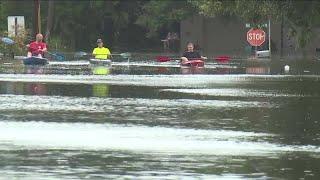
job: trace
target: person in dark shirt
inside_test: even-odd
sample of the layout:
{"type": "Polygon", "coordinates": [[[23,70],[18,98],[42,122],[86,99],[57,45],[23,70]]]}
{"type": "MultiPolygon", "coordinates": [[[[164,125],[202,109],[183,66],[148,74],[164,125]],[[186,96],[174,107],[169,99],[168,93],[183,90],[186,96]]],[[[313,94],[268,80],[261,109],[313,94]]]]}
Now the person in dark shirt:
{"type": "Polygon", "coordinates": [[[194,51],[194,44],[190,42],[187,45],[187,49],[183,54],[181,58],[183,64],[184,63],[190,61],[188,60],[203,59],[203,60],[208,58],[205,57],[200,55],[201,54],[197,51],[194,51]]]}

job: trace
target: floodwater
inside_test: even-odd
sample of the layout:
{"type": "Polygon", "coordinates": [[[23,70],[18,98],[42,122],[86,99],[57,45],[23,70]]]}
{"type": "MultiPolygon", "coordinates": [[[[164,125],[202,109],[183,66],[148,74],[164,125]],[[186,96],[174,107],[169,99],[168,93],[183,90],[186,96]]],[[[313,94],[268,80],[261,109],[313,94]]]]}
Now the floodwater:
{"type": "Polygon", "coordinates": [[[54,64],[44,67],[25,67],[19,63],[1,62],[0,70],[0,179],[320,179],[320,80],[319,61],[255,61],[239,61],[226,64],[208,63],[207,67],[202,69],[181,68],[173,63],[160,64],[141,62],[117,62],[112,68],[100,71],[105,75],[98,75],[93,68],[83,65],[54,64]],[[287,64],[290,70],[284,68],[287,64]]]}

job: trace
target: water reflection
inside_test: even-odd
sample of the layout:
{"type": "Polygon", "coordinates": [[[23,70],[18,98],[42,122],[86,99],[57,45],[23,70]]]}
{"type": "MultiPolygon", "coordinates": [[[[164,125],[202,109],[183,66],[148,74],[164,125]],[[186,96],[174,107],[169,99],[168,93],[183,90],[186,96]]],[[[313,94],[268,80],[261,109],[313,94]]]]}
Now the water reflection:
{"type": "Polygon", "coordinates": [[[25,87],[23,83],[14,83],[6,82],[2,82],[1,84],[0,82],[0,86],[1,94],[21,94],[25,92],[25,87]]]}
{"type": "Polygon", "coordinates": [[[229,68],[217,68],[215,72],[217,72],[214,74],[232,74],[232,70],[229,68]]]}
{"type": "Polygon", "coordinates": [[[92,95],[98,97],[105,97],[109,96],[109,85],[105,84],[96,84],[92,85],[92,95]]]}
{"type": "Polygon", "coordinates": [[[204,74],[205,72],[205,68],[201,67],[181,67],[181,73],[184,74],[204,74]]]}
{"type": "Polygon", "coordinates": [[[110,73],[110,67],[102,66],[92,66],[91,69],[93,75],[109,75],[110,73]]]}
{"type": "Polygon", "coordinates": [[[270,67],[247,67],[246,70],[246,74],[270,74],[270,67]]]}
{"type": "Polygon", "coordinates": [[[115,74],[288,74],[292,75],[299,74],[319,74],[318,70],[320,67],[320,61],[302,60],[290,60],[272,59],[271,61],[249,60],[236,60],[225,63],[220,63],[207,62],[204,69],[198,68],[185,68],[181,69],[177,64],[162,64],[146,61],[130,61],[130,63],[116,62],[109,69],[91,66],[83,61],[57,62],[53,63],[53,62],[48,65],[40,67],[27,67],[22,65],[20,61],[16,62],[13,60],[9,62],[6,61],[0,64],[0,73],[16,73],[39,74],[83,74],[90,75],[94,74],[98,75],[115,74]],[[290,67],[290,71],[286,72],[284,67],[287,65],[290,67]]]}
{"type": "Polygon", "coordinates": [[[26,90],[29,94],[34,95],[46,95],[47,93],[47,86],[45,84],[39,83],[33,83],[29,84],[26,84],[26,90]]]}
{"type": "Polygon", "coordinates": [[[0,83],[1,90],[1,94],[14,94],[18,95],[22,94],[35,95],[47,95],[48,93],[47,85],[44,83],[23,83],[19,82],[15,83],[9,82],[4,82],[0,83]]]}
{"type": "Polygon", "coordinates": [[[165,67],[159,67],[158,69],[157,67],[157,72],[161,74],[166,74],[170,71],[169,68],[165,67]]]}
{"type": "Polygon", "coordinates": [[[45,73],[45,69],[44,66],[24,66],[25,68],[25,73],[28,74],[43,74],[45,73]]]}
{"type": "MultiPolygon", "coordinates": [[[[19,145],[23,149],[43,149],[62,148],[68,150],[78,149],[89,150],[121,150],[142,153],[146,152],[166,154],[190,155],[194,154],[234,156],[265,156],[270,155],[277,156],[283,153],[294,152],[307,152],[320,153],[320,149],[316,146],[282,145],[271,143],[264,141],[255,142],[256,140],[275,136],[271,134],[248,132],[242,132],[223,130],[207,130],[185,129],[124,125],[108,124],[70,123],[36,122],[0,122],[0,129],[3,134],[0,137],[0,143],[6,141],[10,141],[15,150],[19,145]]],[[[0,145],[0,150],[4,148],[0,145]]]]}

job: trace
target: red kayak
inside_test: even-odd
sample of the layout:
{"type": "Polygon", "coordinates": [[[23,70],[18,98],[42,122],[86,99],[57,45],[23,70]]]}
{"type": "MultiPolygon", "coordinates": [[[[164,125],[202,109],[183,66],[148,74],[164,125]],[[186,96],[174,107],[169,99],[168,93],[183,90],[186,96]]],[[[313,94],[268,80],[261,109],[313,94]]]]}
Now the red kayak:
{"type": "Polygon", "coordinates": [[[190,60],[186,62],[181,63],[181,66],[188,67],[204,67],[204,61],[200,59],[196,59],[198,60],[190,60]]]}
{"type": "Polygon", "coordinates": [[[215,58],[215,60],[222,63],[230,61],[231,57],[229,56],[224,56],[226,55],[222,56],[219,56],[215,58]]]}

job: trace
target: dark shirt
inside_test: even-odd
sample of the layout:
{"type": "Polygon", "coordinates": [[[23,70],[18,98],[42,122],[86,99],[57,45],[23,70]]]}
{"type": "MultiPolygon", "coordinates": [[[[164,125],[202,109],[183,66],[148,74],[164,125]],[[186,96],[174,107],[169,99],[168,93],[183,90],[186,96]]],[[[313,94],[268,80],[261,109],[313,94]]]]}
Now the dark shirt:
{"type": "Polygon", "coordinates": [[[197,59],[201,58],[201,57],[200,53],[196,51],[191,52],[187,52],[187,51],[183,53],[182,57],[186,57],[188,59],[197,59]]]}

